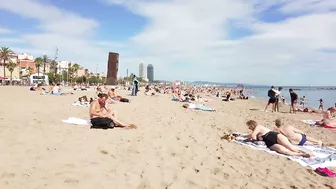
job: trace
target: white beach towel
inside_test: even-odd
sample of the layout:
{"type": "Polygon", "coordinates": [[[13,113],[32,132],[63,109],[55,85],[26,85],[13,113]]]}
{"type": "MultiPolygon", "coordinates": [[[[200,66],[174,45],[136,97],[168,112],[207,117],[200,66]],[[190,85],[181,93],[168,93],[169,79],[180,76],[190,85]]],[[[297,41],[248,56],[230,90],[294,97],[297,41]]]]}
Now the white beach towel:
{"type": "Polygon", "coordinates": [[[316,120],[301,120],[302,122],[310,125],[316,125],[314,124],[318,121],[316,120]]]}
{"type": "Polygon", "coordinates": [[[70,117],[66,120],[62,120],[62,122],[71,124],[80,125],[91,125],[91,124],[90,120],[87,120],[79,118],[70,117]]]}
{"type": "Polygon", "coordinates": [[[315,156],[314,158],[307,158],[296,156],[289,156],[283,155],[271,150],[265,146],[264,142],[256,144],[251,142],[245,142],[242,137],[238,137],[236,141],[234,141],[240,144],[245,145],[257,150],[260,150],[273,154],[286,157],[291,160],[294,161],[298,162],[300,165],[304,166],[308,166],[315,170],[316,168],[321,167],[336,167],[336,149],[331,148],[327,147],[322,147],[310,145],[298,146],[303,150],[307,150],[313,152],[315,156]]]}
{"type": "Polygon", "coordinates": [[[83,104],[81,104],[81,103],[77,101],[77,102],[72,103],[71,105],[75,106],[84,107],[88,107],[91,105],[89,104],[91,103],[87,102],[83,104]]]}

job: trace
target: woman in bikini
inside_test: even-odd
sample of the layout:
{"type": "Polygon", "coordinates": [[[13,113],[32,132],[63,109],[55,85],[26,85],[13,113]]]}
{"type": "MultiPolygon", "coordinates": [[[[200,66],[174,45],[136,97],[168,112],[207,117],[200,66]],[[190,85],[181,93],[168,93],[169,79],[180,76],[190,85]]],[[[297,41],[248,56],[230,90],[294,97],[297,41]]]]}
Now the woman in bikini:
{"type": "Polygon", "coordinates": [[[335,113],[336,112],[336,108],[335,107],[332,107],[328,108],[326,112],[323,113],[323,118],[322,120],[315,123],[317,125],[329,127],[336,128],[336,121],[334,117],[333,119],[333,113],[335,113]]]}
{"type": "Polygon", "coordinates": [[[256,139],[262,141],[264,141],[267,147],[281,154],[292,156],[296,156],[311,157],[314,155],[311,153],[306,152],[292,145],[288,139],[288,138],[281,134],[277,132],[271,130],[261,125],[257,124],[257,122],[253,120],[249,120],[246,124],[250,130],[252,130],[251,134],[247,135],[248,139],[256,139]]]}

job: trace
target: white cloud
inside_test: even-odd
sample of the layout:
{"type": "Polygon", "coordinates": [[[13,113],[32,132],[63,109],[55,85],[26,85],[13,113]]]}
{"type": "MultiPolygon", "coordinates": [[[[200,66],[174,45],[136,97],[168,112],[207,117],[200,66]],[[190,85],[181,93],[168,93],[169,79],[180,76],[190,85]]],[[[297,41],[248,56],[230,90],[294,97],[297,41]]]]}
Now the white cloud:
{"type": "Polygon", "coordinates": [[[318,13],[331,11],[336,9],[336,1],[332,0],[288,0],[287,4],[280,9],[282,12],[287,13],[313,13],[318,13]]]}
{"type": "MultiPolygon", "coordinates": [[[[336,61],[336,54],[322,52],[320,49],[335,49],[336,39],[334,33],[336,33],[336,14],[328,11],[332,9],[336,2],[332,0],[317,1],[303,0],[290,1],[286,0],[274,0],[266,1],[256,0],[252,1],[242,0],[210,0],[206,2],[200,0],[132,1],[128,0],[122,1],[108,0],[111,4],[115,3],[126,6],[133,12],[149,19],[149,23],[142,32],[132,38],[133,42],[144,49],[140,53],[155,56],[155,60],[150,59],[156,68],[156,73],[164,78],[174,79],[211,80],[234,82],[260,83],[271,84],[275,83],[282,84],[304,84],[310,76],[311,71],[323,72],[325,68],[336,71],[336,67],[331,67],[332,63],[336,61]],[[257,19],[258,13],[274,5],[280,6],[279,12],[296,16],[280,22],[272,23],[265,23],[257,19]],[[229,35],[236,35],[228,32],[228,25],[230,23],[243,23],[245,28],[252,30],[254,35],[236,40],[231,40],[229,35]],[[298,78],[293,80],[292,76],[298,78]]],[[[334,84],[334,81],[325,80],[322,73],[317,79],[309,80],[310,84],[334,84]]]]}
{"type": "Polygon", "coordinates": [[[6,28],[1,28],[0,26],[0,34],[7,34],[13,32],[11,30],[6,28]]]}
{"type": "Polygon", "coordinates": [[[336,36],[336,14],[329,11],[335,8],[336,0],[330,0],[211,0],[179,0],[104,0],[110,3],[124,6],[134,13],[148,19],[148,23],[140,33],[130,37],[129,41],[115,43],[103,41],[94,41],[95,30],[100,27],[99,22],[36,0],[12,0],[0,2],[0,9],[4,9],[28,18],[37,20],[39,24],[37,28],[41,32],[25,34],[20,37],[36,48],[34,52],[42,54],[47,53],[53,58],[56,45],[59,49],[60,58],[76,61],[92,70],[99,64],[102,72],[106,64],[108,48],[120,53],[120,75],[126,75],[126,69],[136,73],[140,62],[150,63],[154,65],[156,78],[161,79],[211,80],[226,82],[236,82],[292,85],[299,84],[317,84],[326,85],[335,83],[324,75],[328,71],[336,70],[336,66],[331,66],[336,60],[336,53],[324,53],[321,49],[331,50],[336,49],[336,36]],[[280,8],[274,11],[292,16],[286,20],[274,23],[265,23],[259,19],[257,14],[277,4],[280,8]],[[232,40],[232,36],[238,35],[237,31],[228,28],[234,26],[252,30],[253,35],[232,40]],[[320,73],[318,77],[311,82],[311,72],[320,73]]]}
{"type": "Polygon", "coordinates": [[[24,40],[34,48],[30,49],[15,48],[22,52],[22,50],[27,50],[26,52],[34,54],[36,56],[40,56],[44,54],[54,57],[56,46],[59,50],[59,58],[70,60],[77,62],[90,69],[94,69],[97,63],[103,64],[106,63],[107,56],[107,52],[93,43],[91,38],[99,24],[95,19],[85,18],[79,15],[59,8],[53,5],[36,0],[13,0],[9,1],[1,1],[0,6],[0,10],[3,9],[17,14],[27,19],[32,19],[38,21],[38,26],[32,25],[32,27],[36,27],[37,31],[36,33],[25,33],[20,36],[20,39],[24,40]]]}

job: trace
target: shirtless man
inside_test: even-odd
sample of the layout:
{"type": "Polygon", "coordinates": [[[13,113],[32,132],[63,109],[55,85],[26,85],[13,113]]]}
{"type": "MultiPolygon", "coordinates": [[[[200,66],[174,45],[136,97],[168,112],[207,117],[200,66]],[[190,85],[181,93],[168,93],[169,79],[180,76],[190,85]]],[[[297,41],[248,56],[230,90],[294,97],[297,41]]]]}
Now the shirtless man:
{"type": "Polygon", "coordinates": [[[98,94],[98,99],[95,100],[91,103],[89,112],[92,126],[92,128],[114,128],[114,126],[118,127],[131,128],[136,128],[136,126],[132,124],[125,124],[117,120],[116,116],[115,118],[115,113],[108,108],[106,106],[106,102],[108,98],[108,95],[103,93],[99,93],[101,94],[98,94]]]}
{"type": "Polygon", "coordinates": [[[275,131],[280,133],[287,137],[289,141],[293,144],[299,145],[301,146],[305,144],[316,144],[320,146],[322,146],[322,141],[306,136],[303,131],[300,130],[292,126],[288,125],[284,125],[284,124],[280,119],[276,119],[275,121],[275,125],[276,125],[275,131]]]}

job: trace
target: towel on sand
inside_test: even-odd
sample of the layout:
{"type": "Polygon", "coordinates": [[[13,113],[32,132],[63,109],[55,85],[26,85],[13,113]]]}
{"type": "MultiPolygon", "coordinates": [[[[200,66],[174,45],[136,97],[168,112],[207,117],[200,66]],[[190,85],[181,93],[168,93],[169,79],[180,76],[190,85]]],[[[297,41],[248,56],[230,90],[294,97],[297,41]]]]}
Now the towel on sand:
{"type": "Polygon", "coordinates": [[[291,160],[294,161],[298,162],[300,165],[304,166],[308,166],[315,170],[316,168],[321,167],[336,167],[336,149],[331,148],[327,147],[322,147],[311,145],[298,146],[302,149],[310,151],[314,153],[315,157],[311,158],[307,158],[295,156],[289,156],[283,155],[271,150],[268,148],[266,146],[263,142],[259,142],[256,144],[252,142],[248,142],[244,141],[246,139],[241,137],[237,137],[236,142],[240,144],[245,145],[257,150],[260,150],[273,154],[286,157],[291,160]]]}
{"type": "Polygon", "coordinates": [[[77,101],[77,102],[72,103],[71,105],[75,106],[84,107],[89,107],[90,105],[90,103],[89,102],[81,103],[77,101]]]}
{"type": "Polygon", "coordinates": [[[315,123],[319,120],[301,120],[302,122],[310,125],[315,125],[315,123]]]}
{"type": "Polygon", "coordinates": [[[62,122],[71,124],[80,125],[91,125],[91,124],[90,120],[87,120],[79,118],[70,117],[66,120],[62,120],[62,122]]]}

